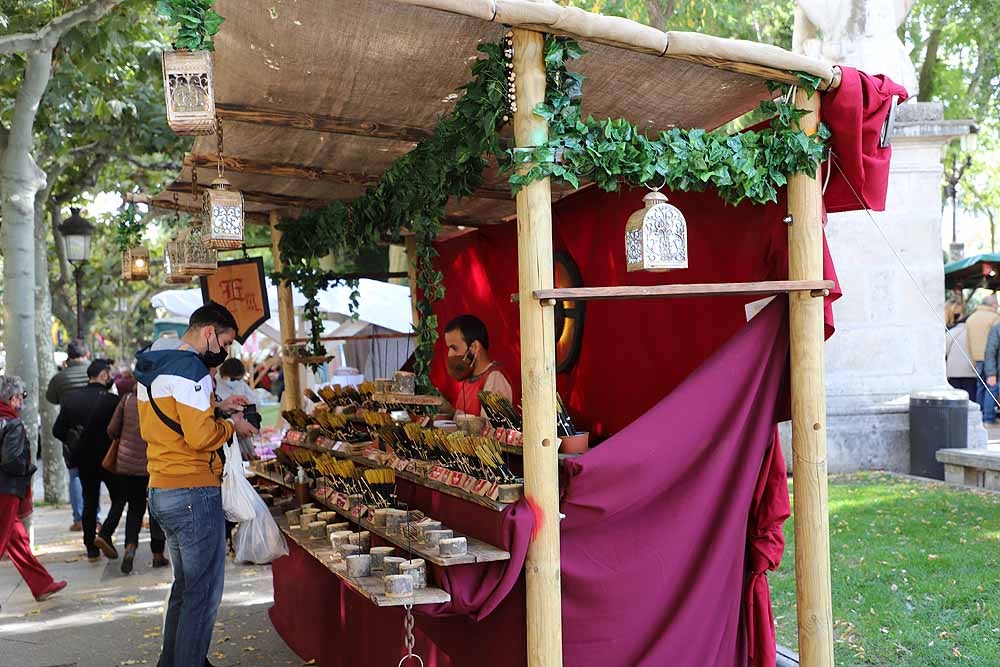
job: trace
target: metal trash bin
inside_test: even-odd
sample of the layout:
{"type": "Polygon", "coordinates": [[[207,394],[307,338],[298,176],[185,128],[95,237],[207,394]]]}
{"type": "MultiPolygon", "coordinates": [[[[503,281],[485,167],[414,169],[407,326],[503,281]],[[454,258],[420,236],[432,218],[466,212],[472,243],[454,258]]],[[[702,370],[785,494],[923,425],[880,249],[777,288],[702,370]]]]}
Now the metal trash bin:
{"type": "Polygon", "coordinates": [[[936,460],[936,450],[950,448],[966,448],[968,444],[968,426],[969,398],[966,391],[952,388],[943,388],[914,392],[909,396],[910,473],[917,476],[944,480],[944,466],[936,460]]]}

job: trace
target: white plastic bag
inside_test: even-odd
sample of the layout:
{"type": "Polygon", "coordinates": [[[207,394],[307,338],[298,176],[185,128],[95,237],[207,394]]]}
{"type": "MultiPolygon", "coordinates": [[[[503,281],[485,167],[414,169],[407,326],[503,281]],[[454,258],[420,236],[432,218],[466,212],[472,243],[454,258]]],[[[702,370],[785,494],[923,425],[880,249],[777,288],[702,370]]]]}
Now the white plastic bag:
{"type": "Polygon", "coordinates": [[[240,523],[233,538],[236,562],[250,562],[258,564],[265,564],[288,554],[287,544],[284,537],[263,500],[256,496],[254,506],[255,514],[253,519],[240,523]]]}
{"type": "Polygon", "coordinates": [[[255,507],[254,500],[260,501],[258,494],[246,477],[244,471],[240,450],[234,434],[233,442],[224,444],[223,448],[226,459],[221,487],[223,509],[227,520],[237,523],[253,519],[255,515],[255,507]]]}

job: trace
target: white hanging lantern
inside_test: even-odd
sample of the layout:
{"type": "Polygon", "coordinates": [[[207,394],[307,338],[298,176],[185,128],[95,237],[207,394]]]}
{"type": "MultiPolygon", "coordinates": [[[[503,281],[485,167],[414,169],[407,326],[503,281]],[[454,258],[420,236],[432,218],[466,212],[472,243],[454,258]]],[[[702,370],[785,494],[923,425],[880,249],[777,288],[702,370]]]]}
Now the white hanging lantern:
{"type": "Polygon", "coordinates": [[[688,268],[687,230],[685,218],[680,210],[667,202],[667,197],[655,189],[643,198],[646,207],[635,212],[629,217],[625,231],[625,243],[627,271],[663,271],[688,268]]]}
{"type": "Polygon", "coordinates": [[[224,178],[220,177],[213,180],[210,188],[205,190],[203,196],[205,215],[204,226],[202,232],[202,241],[206,247],[217,250],[235,249],[242,247],[244,240],[244,206],[242,193],[230,189],[230,182],[224,178]]]}
{"type": "Polygon", "coordinates": [[[122,279],[129,281],[140,281],[149,279],[149,252],[144,246],[137,246],[125,249],[122,253],[122,279]]]}
{"type": "Polygon", "coordinates": [[[164,51],[162,55],[162,66],[168,126],[178,135],[201,135],[212,134],[216,127],[216,113],[214,100],[213,75],[211,53],[207,51],[199,51],[178,50],[176,51],[164,51]]]}

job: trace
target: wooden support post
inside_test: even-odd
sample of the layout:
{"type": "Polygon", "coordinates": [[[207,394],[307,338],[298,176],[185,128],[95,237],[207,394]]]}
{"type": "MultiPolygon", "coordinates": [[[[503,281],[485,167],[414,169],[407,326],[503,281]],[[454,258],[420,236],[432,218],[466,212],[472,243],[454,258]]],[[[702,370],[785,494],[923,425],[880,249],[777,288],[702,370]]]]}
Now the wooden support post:
{"type": "MultiPolygon", "coordinates": [[[[295,316],[291,284],[282,280],[277,289],[279,322],[281,330],[282,344],[281,354],[284,379],[284,391],[281,398],[282,410],[292,410],[301,407],[301,395],[300,370],[299,366],[292,357],[290,347],[296,337],[295,316]]],[[[279,244],[282,233],[276,226],[281,220],[276,212],[270,212],[270,218],[271,236],[275,270],[280,272],[282,265],[279,250],[279,244]]]]}
{"type": "MultiPolygon", "coordinates": [[[[527,654],[529,667],[562,667],[560,545],[558,467],[556,428],[556,388],[554,319],[553,309],[543,307],[533,296],[535,290],[552,288],[553,284],[553,262],[550,181],[546,178],[522,188],[517,195],[519,293],[524,451],[525,494],[532,501],[536,514],[536,534],[528,549],[525,568],[527,601],[527,654]]],[[[548,123],[532,110],[544,100],[546,81],[544,63],[544,39],[541,33],[520,29],[514,29],[514,68],[517,84],[517,111],[514,115],[515,144],[520,147],[538,146],[548,139],[548,123]]]]}
{"type": "MultiPolygon", "coordinates": [[[[789,293],[790,311],[792,447],[794,486],[795,562],[796,570],[799,653],[802,667],[828,667],[834,664],[828,509],[826,417],[824,375],[824,301],[806,292],[789,293]]],[[[788,200],[792,223],[789,229],[789,280],[821,280],[823,276],[822,191],[819,178],[801,174],[788,178],[788,200]]],[[[810,98],[798,87],[795,98],[795,106],[812,111],[800,120],[800,128],[809,133],[815,132],[819,121],[820,97],[817,93],[810,98]]]]}
{"type": "Polygon", "coordinates": [[[409,285],[411,300],[413,330],[415,331],[420,320],[420,316],[418,308],[417,277],[417,249],[416,236],[410,235],[405,238],[405,250],[409,285]]]}

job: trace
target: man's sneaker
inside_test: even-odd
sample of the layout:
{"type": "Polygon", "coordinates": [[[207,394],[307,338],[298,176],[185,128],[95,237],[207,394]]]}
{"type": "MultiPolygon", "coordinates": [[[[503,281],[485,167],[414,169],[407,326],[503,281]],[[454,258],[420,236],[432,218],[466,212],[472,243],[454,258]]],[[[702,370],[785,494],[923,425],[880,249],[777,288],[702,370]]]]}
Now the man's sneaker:
{"type": "Polygon", "coordinates": [[[153,553],[152,567],[159,568],[166,567],[170,565],[170,561],[161,553],[153,553]]]}
{"type": "Polygon", "coordinates": [[[64,581],[54,581],[40,594],[35,597],[36,601],[40,602],[48,599],[63,589],[67,586],[67,582],[63,580],[64,581]]]}
{"type": "Polygon", "coordinates": [[[128,574],[132,572],[137,546],[135,545],[126,545],[125,549],[125,553],[121,567],[121,572],[124,574],[128,574]]]}
{"type": "Polygon", "coordinates": [[[72,532],[81,532],[83,528],[82,527],[82,521],[77,521],[72,523],[69,529],[72,532]]]}
{"type": "Polygon", "coordinates": [[[100,535],[96,535],[94,542],[95,546],[109,559],[118,559],[118,553],[115,547],[100,535]]]}

